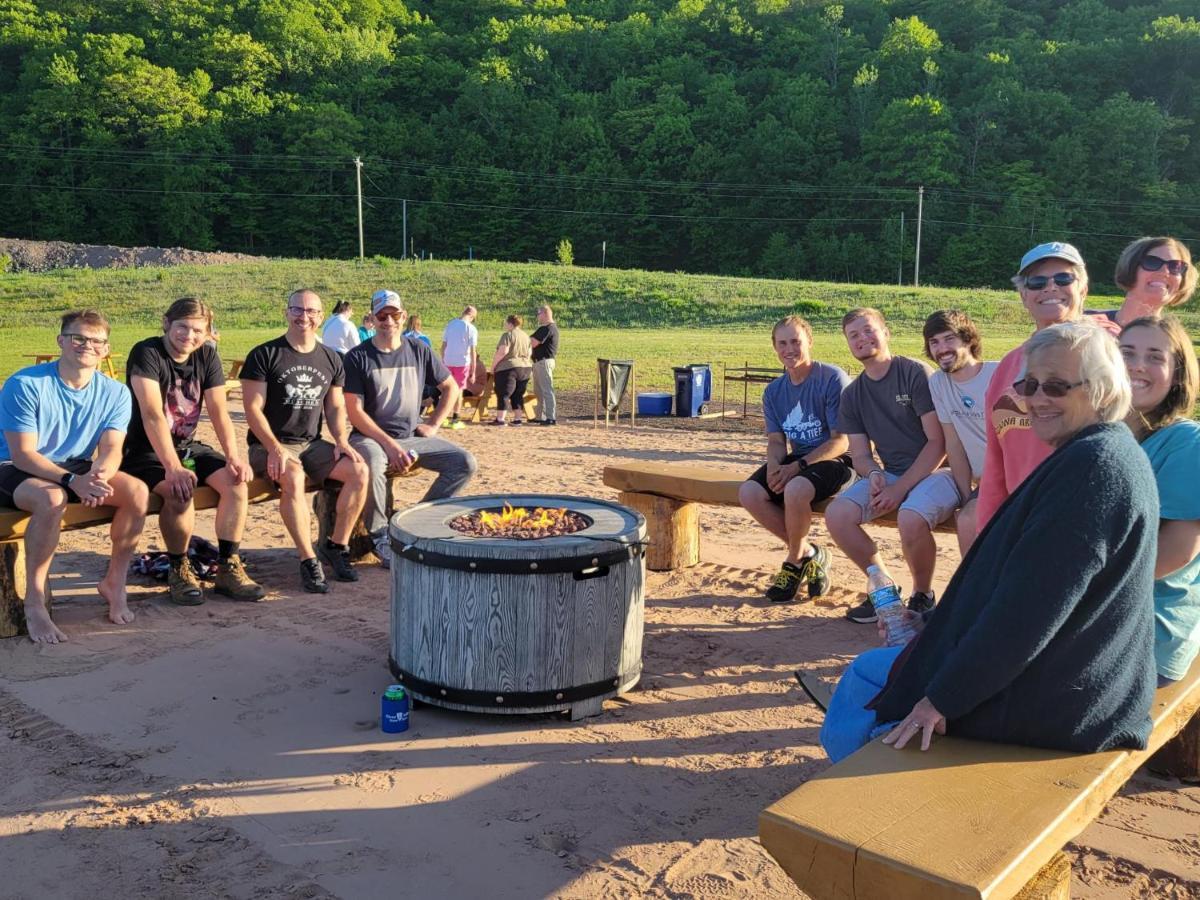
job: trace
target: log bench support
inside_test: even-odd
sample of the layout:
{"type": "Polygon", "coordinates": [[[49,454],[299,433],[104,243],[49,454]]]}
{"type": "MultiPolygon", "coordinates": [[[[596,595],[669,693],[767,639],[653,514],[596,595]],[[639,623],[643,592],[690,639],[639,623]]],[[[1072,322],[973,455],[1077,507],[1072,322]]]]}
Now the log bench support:
{"type": "Polygon", "coordinates": [[[699,561],[699,504],[651,494],[631,492],[619,492],[619,502],[641,513],[646,518],[648,542],[646,560],[647,568],[654,571],[667,571],[695,566],[699,561]]]}
{"type": "Polygon", "coordinates": [[[25,592],[25,569],[23,540],[0,542],[0,638],[14,637],[25,632],[25,621],[23,607],[25,592]]]}

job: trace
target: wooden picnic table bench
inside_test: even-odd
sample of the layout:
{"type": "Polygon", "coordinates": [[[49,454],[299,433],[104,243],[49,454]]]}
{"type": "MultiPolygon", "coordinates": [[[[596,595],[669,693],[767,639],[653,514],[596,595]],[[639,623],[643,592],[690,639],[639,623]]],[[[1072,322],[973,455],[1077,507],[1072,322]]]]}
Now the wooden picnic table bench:
{"type": "MultiPolygon", "coordinates": [[[[123,354],[118,354],[108,353],[102,358],[100,367],[106,375],[115,380],[119,380],[114,365],[114,361],[121,358],[123,354]]],[[[33,359],[35,365],[56,360],[60,358],[61,354],[58,350],[50,353],[40,353],[24,354],[25,357],[33,359]]]]}
{"type": "Polygon", "coordinates": [[[748,392],[750,384],[768,384],[781,376],[784,372],[783,368],[753,367],[748,362],[742,367],[730,368],[726,367],[723,371],[721,407],[721,412],[724,416],[726,401],[726,388],[729,383],[741,383],[743,387],[743,418],[748,417],[748,392]]]}
{"type": "MultiPolygon", "coordinates": [[[[739,506],[738,492],[749,473],[741,473],[715,467],[667,462],[628,462],[604,467],[602,476],[603,484],[620,490],[619,501],[641,512],[647,520],[649,543],[646,559],[648,568],[657,571],[667,571],[699,563],[699,505],[739,506]]],[[[896,525],[895,513],[873,520],[871,524],[896,525]]],[[[955,534],[953,521],[936,527],[936,531],[955,534]]],[[[813,505],[814,515],[822,514],[829,501],[813,505]]]]}
{"type": "Polygon", "coordinates": [[[1061,849],[1099,815],[1105,805],[1138,768],[1149,761],[1151,769],[1194,779],[1200,771],[1200,663],[1198,659],[1184,679],[1157,691],[1152,711],[1153,729],[1147,750],[1077,754],[938,736],[928,752],[911,747],[899,752],[877,740],[811,779],[761,813],[758,828],[762,844],[803,891],[816,900],[941,900],[945,898],[1006,898],[1067,900],[1071,866],[1061,849]]]}
{"type": "MultiPolygon", "coordinates": [[[[462,403],[462,413],[461,418],[474,423],[480,422],[484,412],[490,408],[498,408],[497,399],[494,388],[494,375],[492,371],[488,371],[483,388],[478,395],[467,396],[464,392],[462,403]]],[[[524,395],[523,412],[526,419],[532,420],[535,414],[534,405],[537,398],[535,393],[531,390],[532,380],[524,395]]]]}

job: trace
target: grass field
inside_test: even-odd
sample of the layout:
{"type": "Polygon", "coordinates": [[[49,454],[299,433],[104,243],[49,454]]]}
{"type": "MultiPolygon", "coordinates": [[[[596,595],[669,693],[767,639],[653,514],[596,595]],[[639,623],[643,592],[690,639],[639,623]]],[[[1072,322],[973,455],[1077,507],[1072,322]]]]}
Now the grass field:
{"type": "MultiPolygon", "coordinates": [[[[289,290],[309,285],[321,294],[328,310],[336,300],[350,299],[360,317],[373,290],[386,286],[400,292],[411,312],[419,312],[436,343],[444,324],[470,302],[480,309],[481,346],[489,356],[506,314],[523,313],[532,330],[534,308],[550,302],[564,333],[556,378],[566,391],[592,387],[597,357],[635,358],[639,389],[669,389],[674,381],[670,367],[694,361],[721,365],[777,365],[769,340],[770,324],[789,312],[800,312],[814,324],[816,356],[857,372],[840,333],[840,317],[849,307],[879,307],[891,323],[897,353],[921,354],[920,323],[934,309],[953,307],[967,311],[983,326],[986,356],[995,359],[1025,338],[1031,329],[1015,292],[764,280],[534,264],[479,262],[403,262],[379,258],[360,264],[354,261],[271,260],[244,264],[110,270],[60,270],[44,274],[0,274],[0,378],[31,362],[23,354],[54,350],[58,316],[67,309],[93,305],[105,311],[113,323],[112,350],[123,355],[135,341],[158,330],[161,313],[173,298],[190,295],[203,297],[217,308],[223,357],[235,358],[284,329],[282,306],[289,290]]],[[[1184,322],[1194,333],[1200,317],[1185,311],[1184,322]]],[[[1093,298],[1096,306],[1115,306],[1116,298],[1093,298]]]]}

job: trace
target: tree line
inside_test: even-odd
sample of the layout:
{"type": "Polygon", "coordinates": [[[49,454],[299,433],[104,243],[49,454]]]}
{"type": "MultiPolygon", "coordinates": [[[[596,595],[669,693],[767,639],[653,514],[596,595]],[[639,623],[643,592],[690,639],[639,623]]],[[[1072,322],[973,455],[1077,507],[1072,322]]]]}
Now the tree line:
{"type": "Polygon", "coordinates": [[[350,256],[358,251],[354,157],[361,157],[366,243],[370,254],[431,253],[438,258],[551,259],[566,238],[578,264],[611,266],[845,281],[892,282],[912,276],[921,185],[921,282],[963,286],[1002,285],[1024,249],[1044,239],[1076,242],[1103,282],[1122,245],[1142,233],[1171,233],[1200,244],[1200,27],[1192,0],[280,0],[3,0],[0,12],[0,232],[13,236],[101,243],[171,245],[293,256],[350,256]]]}

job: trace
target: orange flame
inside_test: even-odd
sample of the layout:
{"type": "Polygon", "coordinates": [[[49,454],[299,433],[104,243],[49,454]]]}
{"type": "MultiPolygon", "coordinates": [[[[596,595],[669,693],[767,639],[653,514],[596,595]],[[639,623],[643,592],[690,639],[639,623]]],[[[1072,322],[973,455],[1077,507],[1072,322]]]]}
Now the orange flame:
{"type": "Polygon", "coordinates": [[[523,507],[513,507],[506,501],[500,513],[493,513],[485,510],[480,512],[480,523],[487,532],[492,533],[506,532],[511,529],[525,529],[542,530],[557,526],[564,520],[567,514],[567,508],[549,509],[538,507],[531,512],[523,507]]]}

